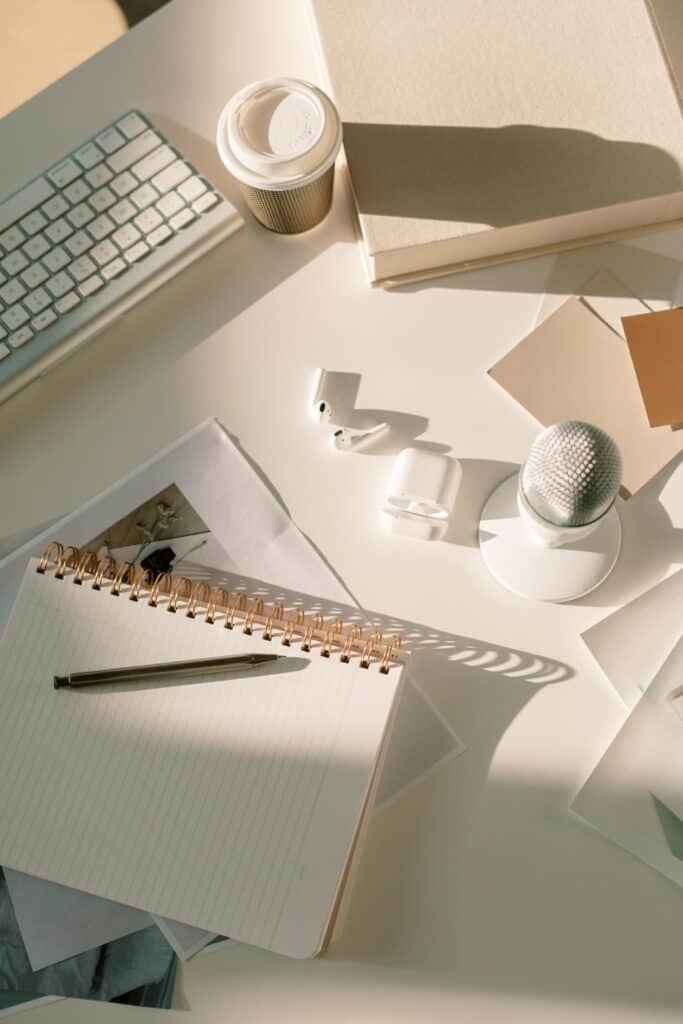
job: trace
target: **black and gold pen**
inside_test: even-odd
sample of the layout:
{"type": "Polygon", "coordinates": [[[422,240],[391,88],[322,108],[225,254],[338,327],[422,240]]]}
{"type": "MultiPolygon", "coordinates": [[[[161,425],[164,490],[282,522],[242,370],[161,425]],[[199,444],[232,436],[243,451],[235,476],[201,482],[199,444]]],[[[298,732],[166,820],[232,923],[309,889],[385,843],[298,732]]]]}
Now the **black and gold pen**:
{"type": "Polygon", "coordinates": [[[74,673],[62,676],[54,675],[53,680],[55,689],[107,684],[128,683],[144,680],[159,680],[210,674],[221,672],[229,672],[258,667],[262,665],[280,660],[280,656],[272,654],[248,654],[137,666],[74,673]]]}

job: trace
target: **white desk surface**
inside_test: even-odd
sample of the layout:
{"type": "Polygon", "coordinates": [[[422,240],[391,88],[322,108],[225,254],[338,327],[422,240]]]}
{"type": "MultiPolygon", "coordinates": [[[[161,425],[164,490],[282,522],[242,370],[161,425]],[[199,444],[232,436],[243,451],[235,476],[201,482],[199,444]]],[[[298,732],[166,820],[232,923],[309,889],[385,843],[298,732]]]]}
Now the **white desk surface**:
{"type": "MultiPolygon", "coordinates": [[[[476,514],[491,488],[522,460],[538,428],[484,373],[534,322],[551,261],[539,259],[387,293],[368,288],[345,189],[338,188],[333,213],[320,228],[301,238],[274,237],[250,221],[244,230],[126,316],[81,352],[0,409],[0,530],[5,533],[71,509],[207,416],[217,415],[269,477],[296,521],[327,556],[363,605],[467,637],[561,661],[572,670],[564,682],[546,686],[473,667],[456,679],[446,668],[428,681],[432,697],[470,748],[392,803],[374,822],[351,897],[346,926],[326,957],[302,964],[239,947],[198,958],[180,970],[175,1003],[203,1024],[328,1021],[604,1022],[679,1020],[683,1001],[683,900],[680,890],[567,814],[567,805],[603,750],[622,714],[618,699],[578,637],[581,631],[683,558],[673,528],[683,521],[683,481],[678,477],[649,489],[627,515],[625,556],[612,581],[577,606],[531,606],[502,591],[487,574],[474,541],[476,514]],[[450,542],[431,545],[381,534],[377,520],[392,457],[333,453],[307,413],[312,370],[319,366],[362,374],[358,405],[428,418],[425,440],[450,445],[464,461],[465,479],[450,542]]],[[[213,133],[220,108],[233,91],[250,80],[285,74],[320,80],[302,0],[177,0],[0,123],[0,194],[9,191],[127,107],[138,106],[158,118],[230,197],[236,192],[214,156],[213,133]]],[[[134,1011],[61,1002],[21,1014],[23,1024],[109,1019],[139,1019],[134,1011]]],[[[577,285],[599,266],[623,264],[623,246],[571,255],[577,285]]],[[[638,241],[634,257],[680,252],[681,232],[666,231],[638,241]]]]}

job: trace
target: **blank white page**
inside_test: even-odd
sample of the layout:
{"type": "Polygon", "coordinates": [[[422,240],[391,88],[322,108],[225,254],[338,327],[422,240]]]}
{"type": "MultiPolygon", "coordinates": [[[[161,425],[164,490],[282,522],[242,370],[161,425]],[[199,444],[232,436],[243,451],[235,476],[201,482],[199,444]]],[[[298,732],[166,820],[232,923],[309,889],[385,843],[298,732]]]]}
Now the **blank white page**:
{"type": "Polygon", "coordinates": [[[46,573],[40,576],[30,562],[0,649],[0,838],[0,864],[291,956],[313,956],[321,946],[372,777],[400,679],[399,667],[386,675],[332,658],[267,641],[178,613],[119,596],[46,573]],[[53,690],[53,675],[109,667],[261,651],[288,655],[290,671],[266,669],[197,681],[53,690]]]}

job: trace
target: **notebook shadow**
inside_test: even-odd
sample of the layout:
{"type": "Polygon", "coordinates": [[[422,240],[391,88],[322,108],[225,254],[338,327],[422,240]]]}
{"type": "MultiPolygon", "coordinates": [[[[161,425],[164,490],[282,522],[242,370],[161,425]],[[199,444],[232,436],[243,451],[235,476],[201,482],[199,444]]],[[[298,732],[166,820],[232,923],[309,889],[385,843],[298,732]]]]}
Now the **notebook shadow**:
{"type": "Polygon", "coordinates": [[[184,564],[184,575],[193,582],[202,580],[213,586],[223,586],[231,592],[243,592],[251,598],[261,598],[265,606],[282,602],[285,617],[290,617],[301,609],[308,615],[320,614],[326,619],[342,619],[345,624],[379,632],[384,637],[391,635],[400,637],[402,646],[412,653],[414,662],[418,655],[428,655],[441,665],[449,666],[454,671],[462,666],[477,668],[489,675],[499,675],[535,685],[568,681],[575,675],[573,668],[547,656],[493,644],[483,640],[435,629],[426,625],[304,594],[260,580],[189,562],[184,564]]]}
{"type": "Polygon", "coordinates": [[[495,128],[472,126],[430,126],[346,122],[344,126],[344,143],[361,213],[379,216],[462,222],[499,228],[675,192],[681,187],[681,173],[674,159],[665,151],[653,145],[606,139],[586,131],[519,123],[495,128]]]}

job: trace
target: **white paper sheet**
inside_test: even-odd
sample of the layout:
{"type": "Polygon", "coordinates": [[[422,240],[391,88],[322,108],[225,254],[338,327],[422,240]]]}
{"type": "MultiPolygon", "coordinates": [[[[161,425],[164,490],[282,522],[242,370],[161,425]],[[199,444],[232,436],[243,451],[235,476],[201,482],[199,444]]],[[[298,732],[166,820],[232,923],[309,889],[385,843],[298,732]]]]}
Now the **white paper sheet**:
{"type": "Polygon", "coordinates": [[[678,884],[683,886],[683,723],[672,704],[681,690],[683,675],[683,639],[680,639],[648,689],[639,701],[573,803],[572,809],[608,837],[678,884]]]}
{"type": "Polygon", "coordinates": [[[628,707],[633,707],[652,680],[683,633],[683,570],[679,570],[582,633],[582,638],[628,707]]]}
{"type": "MultiPolygon", "coordinates": [[[[335,602],[353,604],[352,598],[322,558],[297,529],[261,479],[216,421],[208,420],[73,513],[46,526],[29,539],[22,530],[22,546],[0,558],[0,630],[4,628],[29,557],[39,556],[49,541],[56,538],[68,543],[84,544],[171,483],[176,484],[198,512],[223,550],[211,545],[212,564],[231,573],[237,571],[335,602]]],[[[462,750],[463,746],[415,685],[408,695],[410,714],[399,712],[378,801],[388,799],[444,758],[462,750]]],[[[36,925],[27,952],[33,967],[47,965],[117,938],[119,933],[110,934],[110,902],[91,895],[88,931],[77,950],[76,930],[70,929],[68,946],[72,952],[65,953],[51,921],[60,917],[60,899],[66,912],[76,897],[59,885],[49,903],[42,898],[40,888],[25,884],[11,893],[15,907],[20,905],[23,918],[32,917],[36,925]]],[[[180,955],[191,956],[202,938],[176,928],[173,920],[156,920],[166,935],[174,933],[174,946],[180,955]]],[[[213,933],[205,933],[205,942],[212,940],[213,933]]],[[[0,555],[8,550],[6,545],[0,545],[0,555]]]]}

